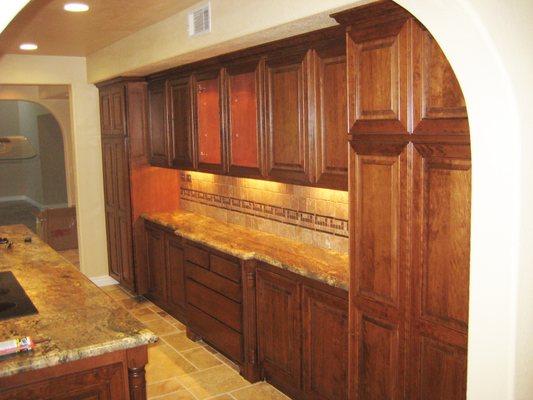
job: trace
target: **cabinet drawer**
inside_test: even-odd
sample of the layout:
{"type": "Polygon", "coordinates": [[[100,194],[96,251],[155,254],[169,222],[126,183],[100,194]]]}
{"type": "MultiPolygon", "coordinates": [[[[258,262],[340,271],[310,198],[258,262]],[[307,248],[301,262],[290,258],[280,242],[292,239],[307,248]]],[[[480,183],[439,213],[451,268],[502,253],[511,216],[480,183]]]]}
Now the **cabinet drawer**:
{"type": "Polygon", "coordinates": [[[196,307],[189,305],[189,314],[188,321],[193,330],[216,349],[233,360],[240,363],[243,359],[242,340],[242,335],[236,332],[214,318],[213,318],[196,307]]]}
{"type": "Polygon", "coordinates": [[[242,331],[242,316],[241,305],[202,285],[188,278],[187,283],[187,299],[188,303],[210,315],[232,328],[240,332],[242,331]]]}
{"type": "Polygon", "coordinates": [[[203,267],[209,269],[209,255],[207,251],[191,245],[187,244],[185,246],[185,259],[195,264],[203,267]]]}
{"type": "Polygon", "coordinates": [[[241,270],[240,266],[237,262],[233,262],[224,258],[211,254],[210,259],[211,270],[216,273],[225,277],[235,282],[241,282],[241,270]]]}
{"type": "Polygon", "coordinates": [[[242,290],[240,285],[205,269],[197,266],[187,261],[186,266],[186,276],[191,279],[237,302],[242,302],[242,290]]]}

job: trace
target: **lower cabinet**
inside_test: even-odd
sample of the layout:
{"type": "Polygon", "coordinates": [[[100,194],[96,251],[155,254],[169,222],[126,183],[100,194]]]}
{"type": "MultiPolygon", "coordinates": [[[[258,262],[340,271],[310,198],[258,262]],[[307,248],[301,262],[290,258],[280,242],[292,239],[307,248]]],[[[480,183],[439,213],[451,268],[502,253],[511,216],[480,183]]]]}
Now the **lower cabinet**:
{"type": "Polygon", "coordinates": [[[337,400],[347,399],[348,335],[348,307],[347,292],[285,271],[274,272],[272,267],[260,263],[256,272],[257,336],[259,366],[265,378],[275,386],[293,398],[298,399],[337,400]]]}
{"type": "Polygon", "coordinates": [[[146,264],[148,271],[148,291],[145,295],[157,305],[181,321],[185,323],[186,319],[185,280],[185,272],[182,239],[173,234],[173,232],[153,223],[145,222],[146,244],[146,264]]]}
{"type": "Polygon", "coordinates": [[[145,225],[147,274],[149,283],[146,297],[187,325],[187,335],[194,340],[202,339],[240,366],[242,376],[253,382],[263,378],[294,399],[317,400],[347,400],[348,382],[348,293],[344,290],[253,260],[242,260],[214,249],[176,236],[171,230],[147,221],[145,225]]]}

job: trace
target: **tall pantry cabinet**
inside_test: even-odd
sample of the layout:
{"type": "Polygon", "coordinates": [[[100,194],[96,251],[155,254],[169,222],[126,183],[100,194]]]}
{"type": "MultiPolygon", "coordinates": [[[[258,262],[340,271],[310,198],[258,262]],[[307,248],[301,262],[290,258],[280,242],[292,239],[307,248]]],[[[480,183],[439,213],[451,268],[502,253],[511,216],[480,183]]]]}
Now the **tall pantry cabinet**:
{"type": "Polygon", "coordinates": [[[350,151],[350,363],[350,399],[466,399],[466,356],[467,352],[471,171],[468,123],[464,99],[457,80],[443,52],[427,30],[409,13],[394,3],[386,1],[371,4],[333,16],[347,28],[347,53],[348,111],[350,151]]]}
{"type": "Polygon", "coordinates": [[[179,196],[178,171],[153,167],[149,163],[147,104],[147,87],[143,78],[118,78],[99,84],[102,156],[109,274],[124,287],[132,291],[143,293],[147,284],[147,279],[143,265],[145,257],[144,241],[142,240],[143,228],[140,216],[143,212],[172,210],[178,208],[179,196]]]}

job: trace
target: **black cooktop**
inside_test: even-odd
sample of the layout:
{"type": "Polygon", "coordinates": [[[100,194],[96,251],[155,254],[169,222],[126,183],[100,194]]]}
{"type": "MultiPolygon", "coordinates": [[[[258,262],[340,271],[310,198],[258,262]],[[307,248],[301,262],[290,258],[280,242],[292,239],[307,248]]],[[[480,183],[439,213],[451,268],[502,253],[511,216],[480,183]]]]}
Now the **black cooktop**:
{"type": "Polygon", "coordinates": [[[0,272],[0,320],[29,315],[36,314],[38,311],[27,295],[11,271],[7,271],[5,272],[0,272]]]}

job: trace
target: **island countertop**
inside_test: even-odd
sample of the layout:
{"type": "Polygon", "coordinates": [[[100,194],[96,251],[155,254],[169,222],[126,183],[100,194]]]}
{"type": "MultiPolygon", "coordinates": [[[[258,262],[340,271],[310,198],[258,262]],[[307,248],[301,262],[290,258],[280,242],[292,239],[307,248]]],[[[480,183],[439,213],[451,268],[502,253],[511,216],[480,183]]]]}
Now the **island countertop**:
{"type": "Polygon", "coordinates": [[[141,215],[144,219],[168,228],[184,238],[216,249],[242,259],[256,259],[266,263],[325,283],[348,291],[349,281],[348,255],[312,246],[301,242],[227,223],[217,221],[209,217],[177,209],[175,212],[149,213],[141,215]]]}
{"type": "Polygon", "coordinates": [[[41,240],[23,225],[0,226],[0,237],[6,237],[15,242],[12,249],[0,248],[0,271],[11,271],[17,279],[38,310],[38,314],[13,318],[0,321],[0,341],[27,336],[37,339],[48,339],[37,345],[34,351],[0,358],[0,378],[27,371],[56,365],[119,350],[132,348],[154,342],[157,338],[109,296],[96,286],[70,263],[41,240]],[[33,239],[31,243],[25,243],[24,238],[29,236],[33,239]]]}

